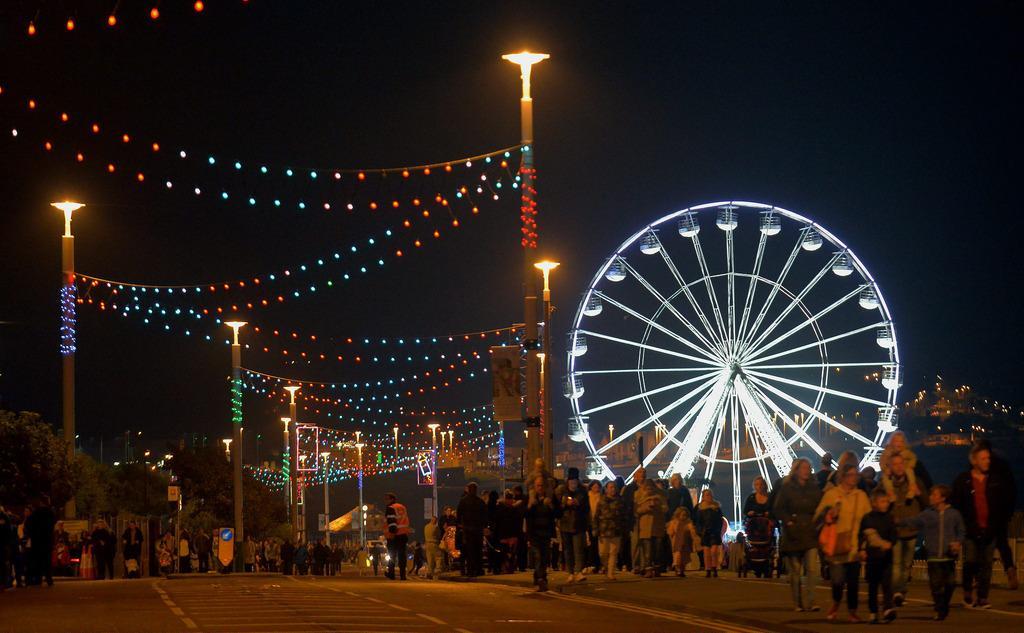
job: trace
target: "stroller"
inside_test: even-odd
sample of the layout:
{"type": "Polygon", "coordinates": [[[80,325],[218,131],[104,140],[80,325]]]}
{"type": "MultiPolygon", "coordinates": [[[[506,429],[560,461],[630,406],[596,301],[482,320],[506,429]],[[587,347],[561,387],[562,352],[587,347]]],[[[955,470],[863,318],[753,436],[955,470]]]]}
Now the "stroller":
{"type": "Polygon", "coordinates": [[[745,569],[754,574],[758,578],[770,578],[775,554],[776,543],[775,538],[775,521],[767,516],[749,516],[744,519],[744,527],[746,535],[745,552],[745,569]]]}

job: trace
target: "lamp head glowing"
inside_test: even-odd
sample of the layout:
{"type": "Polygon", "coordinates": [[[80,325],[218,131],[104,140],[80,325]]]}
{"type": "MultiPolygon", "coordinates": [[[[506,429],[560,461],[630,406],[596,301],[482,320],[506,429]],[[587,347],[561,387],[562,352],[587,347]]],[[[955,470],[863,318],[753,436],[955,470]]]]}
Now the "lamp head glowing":
{"type": "Polygon", "coordinates": [[[523,93],[522,100],[531,100],[530,89],[530,78],[532,65],[549,58],[550,54],[533,53],[525,51],[520,53],[502,55],[502,58],[520,66],[523,89],[523,93]]]}
{"type": "Polygon", "coordinates": [[[290,385],[283,388],[290,393],[290,403],[293,404],[295,403],[295,394],[300,388],[300,386],[290,385]]]}
{"type": "Polygon", "coordinates": [[[331,455],[331,451],[322,451],[321,450],[320,455],[324,460],[329,459],[331,455]]]}
{"type": "Polygon", "coordinates": [[[357,442],[354,446],[359,450],[361,451],[361,449],[365,447],[365,444],[361,442],[357,442]]]}
{"type": "Polygon", "coordinates": [[[547,260],[543,260],[545,261],[538,262],[534,264],[534,267],[546,273],[548,273],[552,270],[558,267],[561,263],[547,260]]]}
{"type": "Polygon", "coordinates": [[[222,439],[222,441],[225,445],[226,450],[229,449],[230,445],[231,444],[233,440],[229,438],[225,439],[222,439]]]}
{"type": "Polygon", "coordinates": [[[72,237],[71,228],[71,221],[73,212],[85,206],[84,204],[71,201],[62,201],[51,203],[52,206],[60,210],[64,213],[65,221],[65,228],[64,237],[72,237]]]}
{"type": "Polygon", "coordinates": [[[284,425],[286,430],[287,430],[288,426],[291,422],[291,418],[289,417],[281,417],[280,419],[281,421],[284,425]]]}
{"type": "Polygon", "coordinates": [[[229,321],[224,324],[233,329],[233,345],[239,345],[238,337],[238,333],[240,328],[247,324],[247,322],[241,321],[229,321]]]}

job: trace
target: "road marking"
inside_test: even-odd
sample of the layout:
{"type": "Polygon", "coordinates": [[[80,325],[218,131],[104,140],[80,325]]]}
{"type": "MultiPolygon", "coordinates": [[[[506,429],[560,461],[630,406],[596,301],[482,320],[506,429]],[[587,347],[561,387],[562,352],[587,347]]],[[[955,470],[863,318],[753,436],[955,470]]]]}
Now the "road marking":
{"type": "Polygon", "coordinates": [[[454,630],[458,633],[472,633],[472,632],[466,629],[462,628],[455,628],[454,630]]]}
{"type": "Polygon", "coordinates": [[[196,623],[191,619],[187,617],[183,617],[182,619],[187,628],[192,629],[196,629],[197,627],[196,623]]]}
{"type": "Polygon", "coordinates": [[[631,604],[586,597],[556,593],[549,593],[554,598],[573,601],[581,603],[609,607],[632,612],[638,612],[666,619],[692,624],[698,624],[719,630],[734,633],[759,633],[760,629],[755,629],[740,625],[728,623],[690,614],[674,612],[631,604]]]}
{"type": "Polygon", "coordinates": [[[416,615],[427,620],[436,624],[442,625],[446,625],[446,622],[442,620],[432,616],[421,613],[416,613],[416,615]]]}
{"type": "Polygon", "coordinates": [[[386,604],[384,601],[373,597],[366,597],[365,600],[381,604],[386,604]]]}
{"type": "Polygon", "coordinates": [[[343,593],[346,593],[348,595],[359,598],[362,597],[358,594],[350,591],[346,591],[343,593]]]}
{"type": "Polygon", "coordinates": [[[388,603],[388,606],[395,609],[407,612],[411,610],[402,606],[391,603],[388,603]]]}
{"type": "Polygon", "coordinates": [[[173,607],[170,609],[173,614],[180,617],[180,616],[184,616],[184,611],[177,607],[173,607]]]}

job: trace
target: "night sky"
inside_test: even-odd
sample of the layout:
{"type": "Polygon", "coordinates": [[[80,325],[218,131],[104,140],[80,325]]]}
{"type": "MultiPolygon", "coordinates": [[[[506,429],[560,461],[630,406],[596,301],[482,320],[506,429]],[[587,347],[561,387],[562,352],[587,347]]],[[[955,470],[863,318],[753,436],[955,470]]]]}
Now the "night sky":
{"type": "MultiPolygon", "coordinates": [[[[123,2],[117,29],[104,26],[112,1],[76,3],[76,30],[68,34],[59,2],[15,1],[0,8],[0,202],[0,407],[40,412],[59,425],[58,292],[61,219],[47,203],[67,196],[89,203],[75,218],[77,270],[102,277],[156,283],[190,283],[245,278],[316,259],[400,223],[405,212],[277,209],[161,188],[163,179],[244,186],[228,172],[186,167],[163,154],[134,161],[154,177],[139,185],[130,172],[105,174],[107,160],[132,165],[118,137],[130,131],[134,143],[255,164],[336,167],[404,166],[475,155],[519,142],[518,72],[499,55],[529,47],[552,55],[534,71],[541,253],[563,262],[554,277],[558,343],[590,277],[620,241],[654,219],[688,205],[732,199],[773,203],[817,219],[856,251],[877,278],[896,322],[906,371],[905,394],[929,384],[935,374],[1013,403],[1023,402],[1019,248],[1022,67],[1024,44],[1020,2],[935,3],[491,3],[284,2],[211,0],[201,16],[186,2],[163,2],[161,20],[150,21],[146,2],[123,2]],[[61,131],[52,109],[71,112],[73,126],[100,121],[100,139],[61,131]],[[35,38],[24,31],[41,4],[35,38]],[[38,99],[40,113],[28,112],[26,99],[38,99]]],[[[522,320],[518,196],[481,203],[479,216],[457,211],[461,227],[444,224],[440,240],[416,222],[424,247],[346,284],[257,313],[260,324],[333,337],[416,337],[503,327],[522,320]]],[[[137,429],[163,439],[191,431],[227,436],[229,354],[221,327],[216,344],[81,306],[78,349],[78,430],[87,439],[137,429]]],[[[284,366],[276,356],[245,352],[244,364],[278,374],[321,380],[377,379],[410,371],[325,363],[284,366]]],[[[438,396],[406,399],[409,407],[477,406],[488,402],[489,384],[476,379],[438,396]]],[[[277,431],[276,410],[264,398],[246,398],[246,428],[277,431]]],[[[279,176],[258,193],[296,195],[279,176]]],[[[568,417],[563,398],[557,395],[558,419],[568,417]]]]}

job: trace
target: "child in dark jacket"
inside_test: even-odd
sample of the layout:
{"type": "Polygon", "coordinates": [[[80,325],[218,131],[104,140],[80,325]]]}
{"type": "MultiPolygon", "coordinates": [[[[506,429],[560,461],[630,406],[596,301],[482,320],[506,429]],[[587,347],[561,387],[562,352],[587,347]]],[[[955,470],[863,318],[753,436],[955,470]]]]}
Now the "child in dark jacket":
{"type": "Polygon", "coordinates": [[[863,517],[860,527],[861,558],[866,562],[865,577],[868,583],[868,598],[872,624],[879,622],[878,590],[880,586],[883,594],[883,611],[881,619],[888,623],[896,618],[896,612],[893,606],[892,572],[893,558],[892,548],[898,538],[897,525],[889,512],[890,500],[888,494],[883,488],[877,487],[870,496],[872,511],[863,517]]]}

